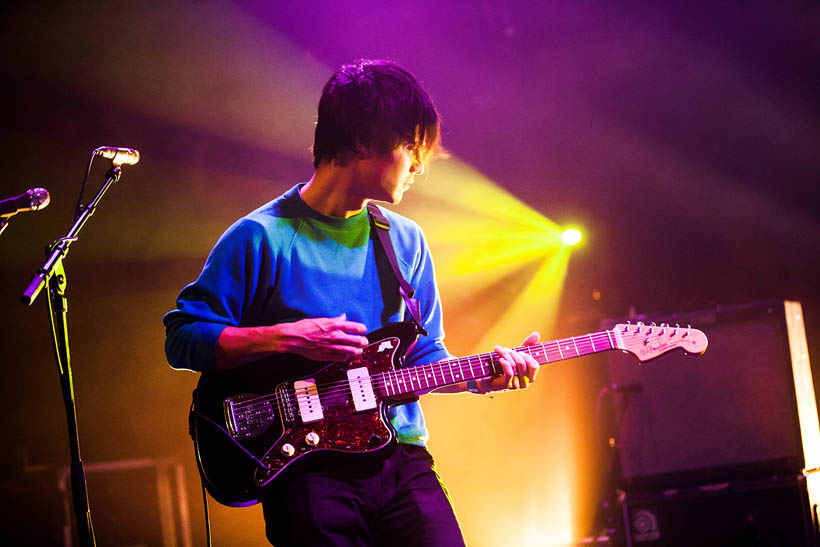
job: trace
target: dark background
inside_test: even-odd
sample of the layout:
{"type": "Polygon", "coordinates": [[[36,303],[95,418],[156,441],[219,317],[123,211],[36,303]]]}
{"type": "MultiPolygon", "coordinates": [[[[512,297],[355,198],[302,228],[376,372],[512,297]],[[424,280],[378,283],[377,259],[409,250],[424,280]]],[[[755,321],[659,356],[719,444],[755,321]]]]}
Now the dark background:
{"type": "MultiPolygon", "coordinates": [[[[11,487],[41,472],[31,467],[67,462],[66,436],[43,296],[28,310],[17,299],[42,259],[42,248],[68,229],[89,152],[99,145],[136,147],[143,157],[108,194],[66,259],[79,424],[85,459],[95,461],[174,457],[186,465],[195,543],[202,537],[195,476],[185,429],[185,413],[195,376],[171,371],[164,363],[162,319],[181,287],[195,277],[216,237],[236,218],[311,174],[309,150],[315,107],[323,82],[338,65],[360,57],[389,57],[402,63],[422,80],[443,116],[445,143],[452,155],[557,224],[578,223],[587,239],[571,259],[551,338],[597,329],[601,320],[629,312],[687,311],[781,297],[803,302],[810,353],[817,358],[820,341],[820,152],[820,8],[816,2],[433,2],[426,0],[395,5],[375,2],[215,2],[33,4],[14,1],[2,10],[3,147],[2,198],[39,186],[50,189],[53,202],[45,211],[17,215],[0,238],[0,354],[4,482],[11,487]]],[[[574,471],[573,523],[576,537],[588,528],[600,470],[589,461],[574,471]]],[[[38,522],[49,486],[38,486],[36,494],[4,496],[13,522],[38,522]]],[[[575,397],[587,405],[607,376],[599,366],[569,381],[575,397]]],[[[88,201],[102,182],[107,162],[98,159],[90,177],[88,201]]],[[[576,421],[576,443],[590,443],[590,413],[576,421]]],[[[452,350],[459,353],[458,315],[446,316],[452,350]]],[[[122,486],[137,489],[143,478],[122,486]]]]}

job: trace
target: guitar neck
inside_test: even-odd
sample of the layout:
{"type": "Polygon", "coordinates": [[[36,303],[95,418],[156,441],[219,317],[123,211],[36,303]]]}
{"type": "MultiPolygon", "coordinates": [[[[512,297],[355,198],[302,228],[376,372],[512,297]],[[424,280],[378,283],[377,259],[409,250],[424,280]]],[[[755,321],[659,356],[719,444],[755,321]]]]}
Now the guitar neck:
{"type": "MultiPolygon", "coordinates": [[[[406,395],[419,395],[440,387],[457,384],[464,381],[481,379],[501,375],[503,371],[497,354],[493,352],[457,358],[447,359],[430,364],[393,370],[384,373],[381,384],[387,397],[400,397],[406,395]]],[[[610,350],[618,348],[615,333],[607,330],[595,333],[561,339],[514,348],[513,350],[531,355],[539,365],[543,365],[582,356],[610,350]]]]}

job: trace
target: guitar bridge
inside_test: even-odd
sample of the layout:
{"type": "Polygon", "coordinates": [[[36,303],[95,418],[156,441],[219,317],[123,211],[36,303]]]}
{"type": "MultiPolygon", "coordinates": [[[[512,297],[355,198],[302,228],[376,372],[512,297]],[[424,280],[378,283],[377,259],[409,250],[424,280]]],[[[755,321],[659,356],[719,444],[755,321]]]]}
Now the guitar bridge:
{"type": "Polygon", "coordinates": [[[246,439],[259,435],[270,427],[274,423],[275,413],[272,399],[268,397],[261,397],[249,394],[238,394],[223,400],[223,410],[226,424],[231,435],[236,439],[246,439]]]}
{"type": "Polygon", "coordinates": [[[291,424],[295,421],[296,417],[292,402],[289,396],[287,383],[283,382],[277,386],[276,391],[277,398],[279,402],[282,416],[284,421],[289,424],[291,424]]]}

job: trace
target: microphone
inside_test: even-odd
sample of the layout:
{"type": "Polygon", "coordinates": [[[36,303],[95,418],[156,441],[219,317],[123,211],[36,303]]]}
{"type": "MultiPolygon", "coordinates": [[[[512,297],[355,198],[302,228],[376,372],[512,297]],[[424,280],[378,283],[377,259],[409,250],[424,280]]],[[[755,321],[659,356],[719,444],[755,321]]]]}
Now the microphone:
{"type": "Polygon", "coordinates": [[[50,203],[50,196],[48,191],[43,188],[33,188],[18,196],[0,201],[0,216],[11,216],[19,212],[34,211],[44,208],[50,203]]]}
{"type": "Polygon", "coordinates": [[[115,166],[126,165],[133,165],[138,163],[139,159],[139,153],[136,149],[116,147],[100,147],[94,150],[94,155],[99,155],[107,159],[110,159],[115,166]]]}

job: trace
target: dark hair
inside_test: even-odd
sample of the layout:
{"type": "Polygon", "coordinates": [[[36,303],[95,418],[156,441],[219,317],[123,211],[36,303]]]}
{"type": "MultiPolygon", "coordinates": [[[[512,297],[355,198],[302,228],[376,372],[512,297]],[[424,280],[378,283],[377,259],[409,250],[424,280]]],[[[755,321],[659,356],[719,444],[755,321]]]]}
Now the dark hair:
{"type": "Polygon", "coordinates": [[[438,150],[439,142],[439,116],[429,96],[412,74],[395,63],[384,60],[359,60],[352,64],[342,66],[325,84],[319,104],[313,149],[314,166],[318,167],[322,161],[333,161],[344,166],[351,158],[386,153],[404,143],[412,143],[421,147],[428,154],[438,150]]]}

